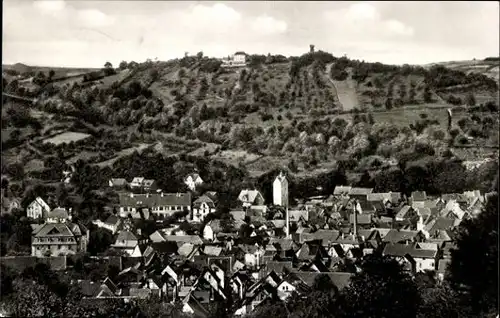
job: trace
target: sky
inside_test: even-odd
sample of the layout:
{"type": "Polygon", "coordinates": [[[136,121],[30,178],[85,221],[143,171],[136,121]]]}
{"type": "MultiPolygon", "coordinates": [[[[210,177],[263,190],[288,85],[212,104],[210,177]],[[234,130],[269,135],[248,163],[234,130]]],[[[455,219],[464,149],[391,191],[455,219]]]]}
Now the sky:
{"type": "Polygon", "coordinates": [[[121,60],[142,62],[148,59],[168,60],[182,57],[186,51],[193,55],[201,51],[208,57],[223,57],[240,50],[250,54],[281,54],[287,56],[297,56],[308,52],[310,44],[314,44],[317,50],[327,51],[336,56],[346,55],[354,59],[391,64],[425,64],[435,62],[477,59],[499,55],[499,2],[390,1],[384,2],[325,1],[321,2],[253,1],[224,1],[220,2],[198,1],[80,1],[49,0],[45,1],[3,0],[3,31],[2,42],[3,64],[22,63],[39,66],[102,67],[107,60],[117,66],[121,60]]]}

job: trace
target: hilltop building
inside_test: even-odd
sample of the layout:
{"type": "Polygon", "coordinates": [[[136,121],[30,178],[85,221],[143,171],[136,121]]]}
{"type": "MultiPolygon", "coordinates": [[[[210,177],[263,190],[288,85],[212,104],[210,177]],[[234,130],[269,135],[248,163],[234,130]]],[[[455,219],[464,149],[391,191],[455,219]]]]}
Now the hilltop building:
{"type": "Polygon", "coordinates": [[[242,67],[246,66],[246,53],[242,51],[237,52],[231,56],[222,59],[222,67],[242,67]]]}

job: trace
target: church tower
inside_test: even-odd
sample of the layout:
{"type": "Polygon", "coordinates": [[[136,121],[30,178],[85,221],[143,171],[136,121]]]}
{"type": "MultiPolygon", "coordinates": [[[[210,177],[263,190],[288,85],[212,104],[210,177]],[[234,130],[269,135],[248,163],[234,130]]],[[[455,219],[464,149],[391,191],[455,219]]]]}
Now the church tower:
{"type": "Polygon", "coordinates": [[[288,182],[284,173],[281,171],[279,175],[276,178],[273,183],[273,204],[280,206],[285,207],[286,213],[286,236],[288,239],[290,234],[289,230],[290,228],[289,223],[288,200],[289,200],[288,193],[288,182]]]}
{"type": "Polygon", "coordinates": [[[273,183],[273,204],[275,205],[284,206],[282,207],[288,206],[288,182],[283,172],[280,172],[280,173],[276,178],[273,183]]]}

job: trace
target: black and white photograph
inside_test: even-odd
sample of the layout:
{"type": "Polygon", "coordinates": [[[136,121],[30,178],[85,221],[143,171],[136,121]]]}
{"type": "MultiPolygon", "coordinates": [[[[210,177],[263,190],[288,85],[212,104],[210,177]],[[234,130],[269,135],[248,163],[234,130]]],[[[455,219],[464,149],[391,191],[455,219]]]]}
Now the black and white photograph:
{"type": "Polygon", "coordinates": [[[500,39],[500,1],[269,1],[3,0],[2,7],[1,206],[0,217],[0,317],[251,318],[499,318],[498,296],[500,39]]]}

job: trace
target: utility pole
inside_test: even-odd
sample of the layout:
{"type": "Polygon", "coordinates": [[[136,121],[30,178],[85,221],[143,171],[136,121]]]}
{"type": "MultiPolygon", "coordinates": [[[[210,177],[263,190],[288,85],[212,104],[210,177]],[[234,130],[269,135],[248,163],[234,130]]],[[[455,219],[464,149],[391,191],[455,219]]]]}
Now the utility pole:
{"type": "Polygon", "coordinates": [[[354,203],[353,208],[354,218],[353,227],[354,225],[353,234],[355,240],[357,237],[357,205],[359,204],[358,200],[355,200],[354,203]]]}

